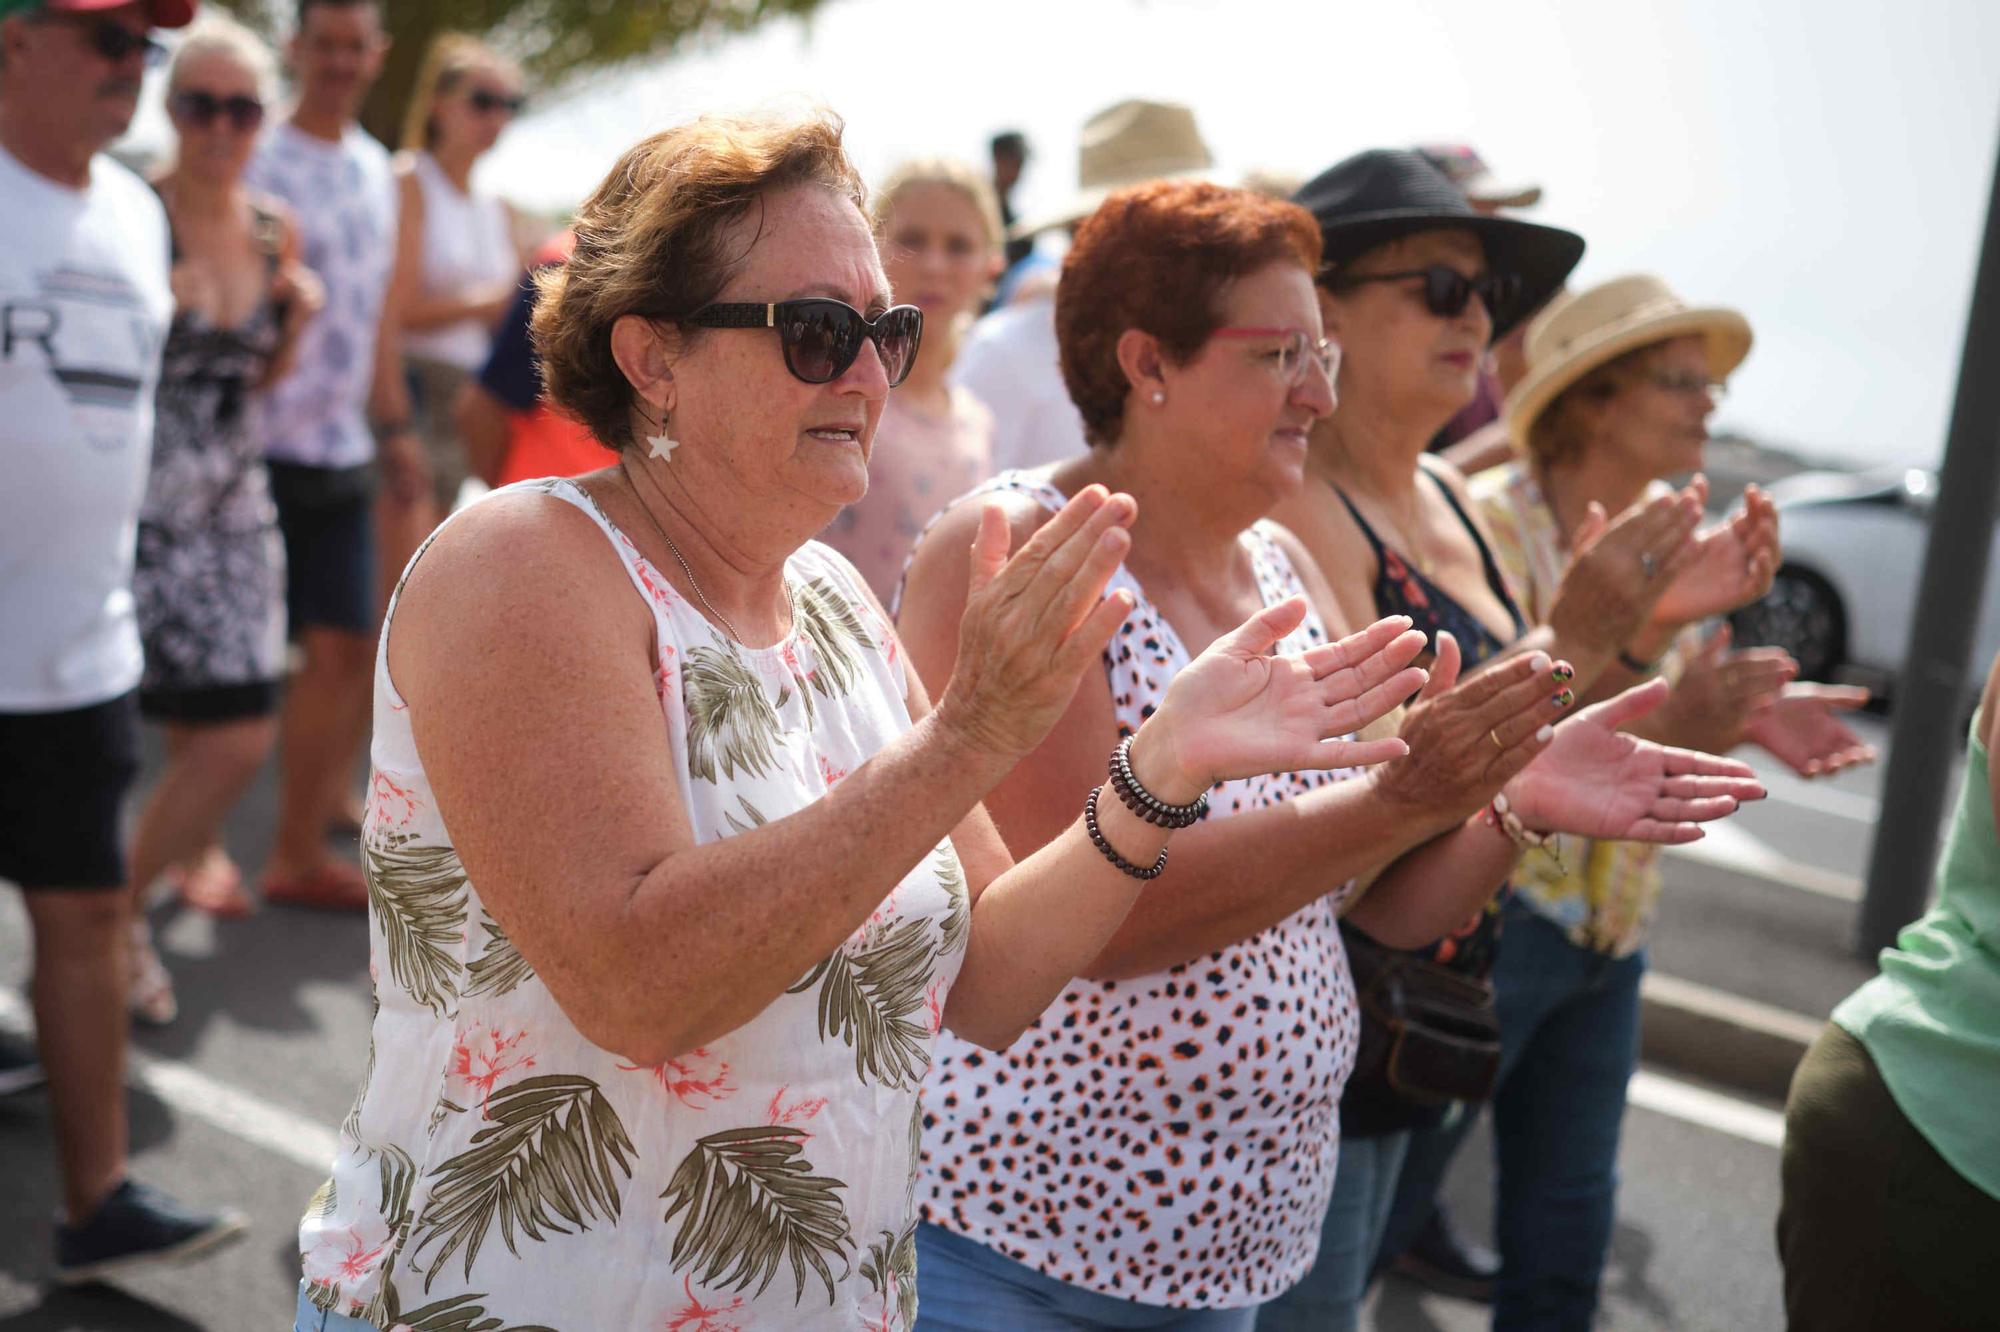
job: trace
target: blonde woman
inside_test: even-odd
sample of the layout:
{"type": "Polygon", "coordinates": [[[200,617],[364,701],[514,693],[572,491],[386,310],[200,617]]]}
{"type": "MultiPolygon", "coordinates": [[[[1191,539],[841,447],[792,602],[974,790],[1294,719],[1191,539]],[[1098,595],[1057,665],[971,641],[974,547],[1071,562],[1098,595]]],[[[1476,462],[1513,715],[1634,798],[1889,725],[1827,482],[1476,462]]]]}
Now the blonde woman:
{"type": "MultiPolygon", "coordinates": [[[[522,75],[513,63],[471,36],[445,32],[432,44],[409,110],[396,169],[401,217],[396,294],[405,364],[413,389],[416,424],[430,459],[434,510],[411,516],[411,529],[419,539],[452,505],[467,474],[464,450],[452,424],[451,408],[458,387],[484,364],[496,328],[516,293],[527,259],[516,238],[522,227],[504,199],[472,189],[472,170],[523,106],[522,75]]],[[[384,574],[398,570],[414,541],[406,536],[384,574]]]]}
{"type": "Polygon", "coordinates": [[[907,556],[928,519],[984,479],[990,472],[992,417],[970,392],[945,382],[965,332],[1001,266],[1003,233],[992,186],[969,165],[945,158],[909,161],[892,172],[874,198],[872,216],[883,263],[897,301],[923,310],[926,336],[907,380],[888,399],[870,456],[868,494],[843,512],[826,534],[827,541],[853,562],[882,601],[889,602],[907,556]]]}

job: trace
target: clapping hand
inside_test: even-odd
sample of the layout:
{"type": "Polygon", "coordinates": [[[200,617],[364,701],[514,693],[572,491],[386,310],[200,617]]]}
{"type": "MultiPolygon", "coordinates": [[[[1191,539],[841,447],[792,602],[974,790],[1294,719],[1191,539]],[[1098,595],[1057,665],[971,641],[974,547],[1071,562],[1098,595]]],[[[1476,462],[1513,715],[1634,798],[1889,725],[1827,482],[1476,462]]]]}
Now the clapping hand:
{"type": "Polygon", "coordinates": [[[1618,729],[1659,706],[1669,693],[1666,681],[1655,679],[1582,711],[1557,726],[1549,749],[1508,785],[1506,792],[1513,811],[1534,831],[1571,833],[1597,839],[1682,843],[1698,840],[1703,834],[1698,824],[1733,814],[1741,801],[1760,799],[1766,794],[1748,766],[1733,760],[1644,740],[1618,729]]]}
{"type": "Polygon", "coordinates": [[[1692,550],[1652,609],[1651,620],[1656,625],[1673,629],[1714,615],[1724,614],[1758,599],[1769,589],[1780,559],[1779,528],[1776,504],[1754,484],[1745,488],[1743,506],[1727,520],[1695,535],[1692,550]]]}
{"type": "Polygon", "coordinates": [[[1609,655],[1625,648],[1654,613],[1655,603],[1698,551],[1691,539],[1699,523],[1707,491],[1706,480],[1698,475],[1687,488],[1648,500],[1609,520],[1602,506],[1593,501],[1571,541],[1572,557],[1551,603],[1547,621],[1561,642],[1589,646],[1609,655]]]}
{"type": "Polygon", "coordinates": [[[1765,647],[1731,651],[1731,631],[1725,624],[1706,640],[1672,686],[1668,699],[1658,710],[1653,731],[1686,747],[1723,755],[1745,741],[1750,720],[1775,701],[1797,673],[1796,662],[1782,649],[1765,647]]]}
{"type": "Polygon", "coordinates": [[[1308,608],[1303,596],[1264,609],[1214,643],[1174,677],[1158,711],[1143,725],[1134,743],[1151,770],[1164,773],[1170,800],[1185,801],[1217,781],[1262,774],[1366,766],[1402,757],[1409,747],[1396,736],[1366,741],[1346,738],[1389,713],[1425,683],[1426,672],[1409,665],[1427,642],[1404,615],[1385,618],[1346,638],[1292,655],[1271,656],[1272,649],[1302,622],[1308,608]]]}
{"type": "Polygon", "coordinates": [[[1856,709],[1868,702],[1869,690],[1857,687],[1791,683],[1750,717],[1743,737],[1766,750],[1802,777],[1819,777],[1877,759],[1877,751],[1863,740],[1835,714],[1856,709]]]}

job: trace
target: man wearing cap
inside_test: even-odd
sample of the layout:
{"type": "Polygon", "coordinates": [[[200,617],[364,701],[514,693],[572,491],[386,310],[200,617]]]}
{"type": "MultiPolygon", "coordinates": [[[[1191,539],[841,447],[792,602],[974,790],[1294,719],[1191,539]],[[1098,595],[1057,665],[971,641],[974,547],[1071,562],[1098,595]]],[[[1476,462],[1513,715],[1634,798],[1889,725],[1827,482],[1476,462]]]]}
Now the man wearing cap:
{"type": "MultiPolygon", "coordinates": [[[[978,397],[994,417],[992,463],[995,473],[1069,459],[1088,450],[1081,419],[1062,380],[1055,329],[1054,285],[1045,285],[988,315],[973,329],[952,372],[952,380],[978,397]]],[[[1079,137],[1079,188],[1060,207],[1015,223],[1008,228],[1010,239],[1029,240],[1042,233],[1076,226],[1114,191],[1155,179],[1199,175],[1212,167],[1212,156],[1198,133],[1191,109],[1175,104],[1130,99],[1099,112],[1086,122],[1079,137]]]]}
{"type": "Polygon", "coordinates": [[[171,310],[168,227],[162,206],[142,181],[99,151],[129,125],[147,60],[159,49],[148,30],[187,24],[193,0],[0,0],[0,288],[0,449],[10,473],[0,492],[0,875],[22,888],[36,949],[32,997],[56,1130],[64,1208],[56,1239],[56,1278],[67,1283],[96,1279],[144,1262],[192,1256],[242,1232],[240,1215],[200,1213],[126,1177],[125,1069],[128,903],[118,824],[120,804],[137,766],[134,696],[143,659],[130,589],[138,515],[148,476],[154,389],[171,310]]]}

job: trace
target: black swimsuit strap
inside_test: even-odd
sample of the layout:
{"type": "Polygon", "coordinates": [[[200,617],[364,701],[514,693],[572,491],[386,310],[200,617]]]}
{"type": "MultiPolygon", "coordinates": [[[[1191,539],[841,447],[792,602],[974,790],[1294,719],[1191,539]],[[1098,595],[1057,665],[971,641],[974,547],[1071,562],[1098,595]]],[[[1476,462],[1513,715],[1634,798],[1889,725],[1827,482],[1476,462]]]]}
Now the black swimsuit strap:
{"type": "Polygon", "coordinates": [[[1526,622],[1508,588],[1504,577],[1487,543],[1446,482],[1420,464],[1419,469],[1429,476],[1473,540],[1479,552],[1489,587],[1511,617],[1517,636],[1527,631],[1526,622]]]}

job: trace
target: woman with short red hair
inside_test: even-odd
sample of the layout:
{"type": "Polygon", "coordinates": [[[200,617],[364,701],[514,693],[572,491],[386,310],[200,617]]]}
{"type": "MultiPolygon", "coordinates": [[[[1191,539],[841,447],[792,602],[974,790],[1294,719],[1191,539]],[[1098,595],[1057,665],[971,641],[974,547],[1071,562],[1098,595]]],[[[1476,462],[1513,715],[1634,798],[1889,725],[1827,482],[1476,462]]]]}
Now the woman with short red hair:
{"type": "MultiPolygon", "coordinates": [[[[1552,726],[1570,707],[1565,664],[1528,652],[1459,687],[1446,663],[1400,726],[1409,754],[1368,770],[1287,773],[1215,784],[1202,822],[1177,835],[1172,888],[1150,888],[1078,979],[1003,1053],[945,1037],[925,1100],[926,1160],[918,1250],[924,1327],[1249,1329],[1262,1303],[1296,1283],[1312,1262],[1337,1160],[1339,1095],[1356,1051],[1356,996],[1335,921],[1353,909],[1406,946],[1434,940],[1505,877],[1530,829],[1615,823],[1623,836],[1680,841],[1757,789],[1745,768],[1618,735],[1628,698],[1552,726]],[[1364,898],[1355,880],[1380,874],[1364,898]]],[[[1321,256],[1317,226],[1297,206],[1200,182],[1161,182],[1114,194],[1079,230],[1058,287],[1057,324],[1064,376],[1093,446],[1088,455],[1047,469],[1005,473],[949,510],[920,541],[908,572],[900,631],[921,676],[934,685],[951,677],[968,587],[963,551],[998,504],[1020,543],[1054,520],[1068,498],[1101,483],[1138,501],[1128,549],[1107,586],[1128,599],[1128,615],[1052,730],[989,794],[986,805],[1011,853],[1034,864],[1105,770],[1103,751],[1138,729],[1188,663],[1244,616],[1304,594],[1313,608],[1284,644],[1291,651],[1344,633],[1325,580],[1292,536],[1262,518],[1302,485],[1309,427],[1331,411],[1339,351],[1325,340],[1312,280],[1321,256]]]]}

